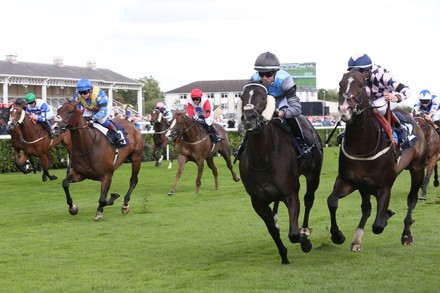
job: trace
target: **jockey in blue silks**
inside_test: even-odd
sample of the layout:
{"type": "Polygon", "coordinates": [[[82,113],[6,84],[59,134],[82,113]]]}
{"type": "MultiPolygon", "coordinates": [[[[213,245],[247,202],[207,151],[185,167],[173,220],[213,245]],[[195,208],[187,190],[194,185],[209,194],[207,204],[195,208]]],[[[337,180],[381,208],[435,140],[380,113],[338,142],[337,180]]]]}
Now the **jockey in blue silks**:
{"type": "Polygon", "coordinates": [[[80,101],[79,106],[83,111],[83,116],[88,117],[93,121],[98,123],[105,127],[111,131],[115,134],[115,142],[116,144],[124,140],[121,135],[116,129],[112,122],[108,118],[108,99],[104,91],[98,87],[93,87],[91,81],[87,79],[80,79],[77,84],[77,92],[73,95],[72,101],[80,101]]]}

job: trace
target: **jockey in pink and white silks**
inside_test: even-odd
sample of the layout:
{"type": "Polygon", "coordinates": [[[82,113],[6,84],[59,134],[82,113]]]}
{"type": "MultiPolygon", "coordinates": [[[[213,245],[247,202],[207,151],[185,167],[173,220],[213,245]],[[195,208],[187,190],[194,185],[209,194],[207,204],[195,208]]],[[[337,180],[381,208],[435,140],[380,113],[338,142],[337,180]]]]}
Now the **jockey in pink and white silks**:
{"type": "MultiPolygon", "coordinates": [[[[390,110],[395,109],[398,103],[400,103],[410,97],[411,91],[409,87],[395,80],[392,74],[386,69],[378,65],[372,63],[371,59],[368,55],[361,53],[357,53],[350,58],[348,62],[348,66],[347,70],[356,69],[362,73],[366,79],[367,83],[367,92],[373,101],[375,106],[379,106],[378,110],[385,115],[388,106],[388,102],[390,102],[390,110]]],[[[401,123],[396,115],[392,112],[391,119],[394,124],[401,132],[401,138],[403,144],[408,140],[408,135],[406,127],[401,123]]]]}

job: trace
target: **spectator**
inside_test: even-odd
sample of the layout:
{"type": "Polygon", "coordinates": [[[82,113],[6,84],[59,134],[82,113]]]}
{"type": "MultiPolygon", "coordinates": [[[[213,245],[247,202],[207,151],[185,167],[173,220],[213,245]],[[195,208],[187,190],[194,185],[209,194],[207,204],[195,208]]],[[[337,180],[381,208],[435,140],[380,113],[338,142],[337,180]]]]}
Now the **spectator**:
{"type": "Polygon", "coordinates": [[[231,116],[228,121],[227,124],[228,124],[228,128],[235,128],[235,121],[233,116],[231,116]]]}

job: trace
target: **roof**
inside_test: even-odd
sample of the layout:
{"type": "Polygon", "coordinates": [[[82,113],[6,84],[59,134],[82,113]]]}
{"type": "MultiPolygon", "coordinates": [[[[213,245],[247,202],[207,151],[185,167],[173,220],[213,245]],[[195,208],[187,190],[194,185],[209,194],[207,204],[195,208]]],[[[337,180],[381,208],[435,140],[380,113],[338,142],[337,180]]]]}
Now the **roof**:
{"type": "Polygon", "coordinates": [[[0,77],[7,77],[5,78],[16,77],[22,78],[24,77],[40,79],[45,79],[68,80],[76,81],[81,78],[87,78],[98,83],[111,84],[116,84],[139,87],[142,83],[112,71],[108,69],[98,68],[93,63],[86,67],[71,66],[63,65],[62,62],[57,64],[47,64],[28,62],[21,62],[6,60],[0,60],[0,77]]]}
{"type": "Polygon", "coordinates": [[[198,88],[207,93],[214,92],[242,92],[244,86],[251,80],[247,79],[243,79],[239,80],[215,80],[201,81],[197,81],[169,91],[164,94],[183,93],[190,93],[194,88],[198,88]]]}

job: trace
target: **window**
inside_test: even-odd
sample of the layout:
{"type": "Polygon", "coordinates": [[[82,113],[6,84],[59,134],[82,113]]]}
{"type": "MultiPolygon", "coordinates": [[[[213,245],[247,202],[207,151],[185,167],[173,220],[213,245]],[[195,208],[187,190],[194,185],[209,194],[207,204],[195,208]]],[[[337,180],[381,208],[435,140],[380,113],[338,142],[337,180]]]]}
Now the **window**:
{"type": "Polygon", "coordinates": [[[186,100],[187,99],[187,95],[185,94],[180,94],[180,100],[186,100]]]}

